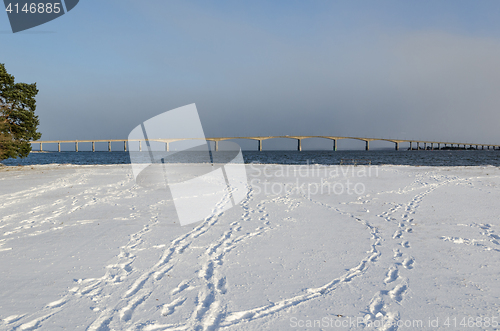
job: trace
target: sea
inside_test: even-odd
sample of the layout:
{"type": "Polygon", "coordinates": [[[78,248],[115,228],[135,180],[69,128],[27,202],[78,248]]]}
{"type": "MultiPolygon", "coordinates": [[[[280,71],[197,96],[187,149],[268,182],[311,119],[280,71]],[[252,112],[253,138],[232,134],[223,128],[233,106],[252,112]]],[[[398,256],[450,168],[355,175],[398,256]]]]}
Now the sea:
{"type": "MultiPolygon", "coordinates": [[[[398,151],[392,150],[373,150],[367,151],[363,150],[319,151],[298,151],[283,150],[279,151],[242,151],[244,163],[302,165],[309,164],[332,165],[346,164],[397,165],[424,166],[500,166],[500,150],[402,150],[398,151]]],[[[28,157],[20,159],[11,159],[3,160],[2,163],[7,166],[30,165],[61,164],[88,165],[131,164],[130,153],[121,151],[111,152],[92,152],[82,151],[80,152],[31,152],[28,157]]],[[[184,159],[181,162],[205,162],[196,157],[184,159]]],[[[147,152],[142,152],[145,160],[149,159],[147,152]]],[[[214,152],[214,158],[219,153],[225,152],[214,152]]],[[[134,152],[137,157],[140,152],[134,152]]]]}

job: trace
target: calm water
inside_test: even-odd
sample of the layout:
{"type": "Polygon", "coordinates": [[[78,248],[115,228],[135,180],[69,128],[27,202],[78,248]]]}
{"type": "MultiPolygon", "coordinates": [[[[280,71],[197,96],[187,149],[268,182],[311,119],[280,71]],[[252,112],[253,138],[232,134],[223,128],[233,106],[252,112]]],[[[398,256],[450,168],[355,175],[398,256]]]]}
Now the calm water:
{"type": "MultiPolygon", "coordinates": [[[[439,166],[472,166],[487,165],[500,166],[500,150],[470,150],[410,151],[376,150],[369,151],[358,150],[354,151],[260,151],[243,151],[245,163],[290,164],[322,164],[326,165],[339,164],[342,159],[359,159],[370,160],[371,164],[378,165],[385,164],[404,165],[439,166]]],[[[54,163],[61,164],[126,164],[131,162],[128,152],[43,152],[45,153],[31,153],[26,159],[9,159],[1,162],[6,165],[23,165],[50,164],[54,163]]],[[[144,155],[147,159],[147,153],[143,152],[144,155]]]]}

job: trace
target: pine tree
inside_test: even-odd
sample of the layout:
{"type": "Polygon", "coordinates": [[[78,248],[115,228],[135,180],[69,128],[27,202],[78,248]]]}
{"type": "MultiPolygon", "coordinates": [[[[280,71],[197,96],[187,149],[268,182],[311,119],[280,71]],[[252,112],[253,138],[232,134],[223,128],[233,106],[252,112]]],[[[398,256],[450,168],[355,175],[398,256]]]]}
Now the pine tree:
{"type": "Polygon", "coordinates": [[[31,150],[31,146],[30,141],[40,139],[41,135],[37,130],[39,123],[38,116],[35,115],[36,103],[35,97],[38,92],[36,87],[36,83],[31,84],[21,83],[15,83],[14,76],[7,73],[4,64],[0,64],[0,160],[11,158],[24,157],[28,156],[31,150]]]}
{"type": "Polygon", "coordinates": [[[0,160],[7,158],[6,152],[7,150],[7,144],[12,142],[11,136],[6,133],[6,124],[4,123],[0,123],[0,160]]]}

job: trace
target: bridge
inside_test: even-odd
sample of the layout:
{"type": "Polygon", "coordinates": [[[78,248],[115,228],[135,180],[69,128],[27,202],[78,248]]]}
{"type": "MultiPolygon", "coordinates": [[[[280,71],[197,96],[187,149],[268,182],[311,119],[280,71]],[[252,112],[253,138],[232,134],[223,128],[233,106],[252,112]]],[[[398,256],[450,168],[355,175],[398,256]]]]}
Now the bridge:
{"type": "MultiPolygon", "coordinates": [[[[215,143],[215,151],[218,151],[218,146],[220,141],[241,139],[253,140],[258,142],[258,150],[263,151],[263,141],[271,139],[283,138],[292,139],[297,141],[297,150],[302,152],[302,139],[321,138],[331,140],[333,144],[332,148],[333,152],[337,150],[337,140],[350,139],[365,141],[365,150],[369,150],[370,141],[383,141],[395,143],[395,150],[399,150],[401,143],[409,143],[409,150],[430,150],[445,148],[460,148],[461,145],[466,150],[468,145],[470,149],[496,149],[500,149],[500,145],[457,142],[429,141],[421,140],[390,139],[380,138],[347,137],[337,136],[290,136],[286,136],[234,137],[215,137],[203,139],[215,143]]],[[[39,150],[43,152],[43,144],[57,144],[59,153],[61,150],[61,143],[70,143],[75,145],[75,151],[79,152],[79,143],[92,143],[92,151],[95,152],[95,143],[108,143],[108,152],[112,152],[111,145],[112,142],[119,142],[123,143],[123,151],[127,151],[129,145],[133,142],[137,142],[139,147],[139,151],[142,151],[142,143],[147,139],[120,140],[113,139],[109,140],[70,140],[38,141],[29,142],[32,144],[39,144],[39,150]]],[[[165,150],[169,151],[171,143],[179,141],[192,140],[204,140],[199,138],[180,138],[176,139],[149,139],[148,141],[160,142],[165,143],[165,150]]]]}

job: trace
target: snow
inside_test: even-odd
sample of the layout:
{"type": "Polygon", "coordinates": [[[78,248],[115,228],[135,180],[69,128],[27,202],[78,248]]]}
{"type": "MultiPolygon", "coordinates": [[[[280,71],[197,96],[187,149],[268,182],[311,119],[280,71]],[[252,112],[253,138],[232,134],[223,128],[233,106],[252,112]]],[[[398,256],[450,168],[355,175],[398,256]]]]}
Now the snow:
{"type": "Polygon", "coordinates": [[[129,165],[107,165],[95,166],[53,165],[0,168],[0,330],[291,330],[442,330],[500,330],[500,203],[500,171],[497,167],[323,166],[246,165],[250,189],[242,203],[224,212],[218,212],[199,223],[180,227],[170,193],[159,185],[147,187],[136,185],[129,165]]]}

